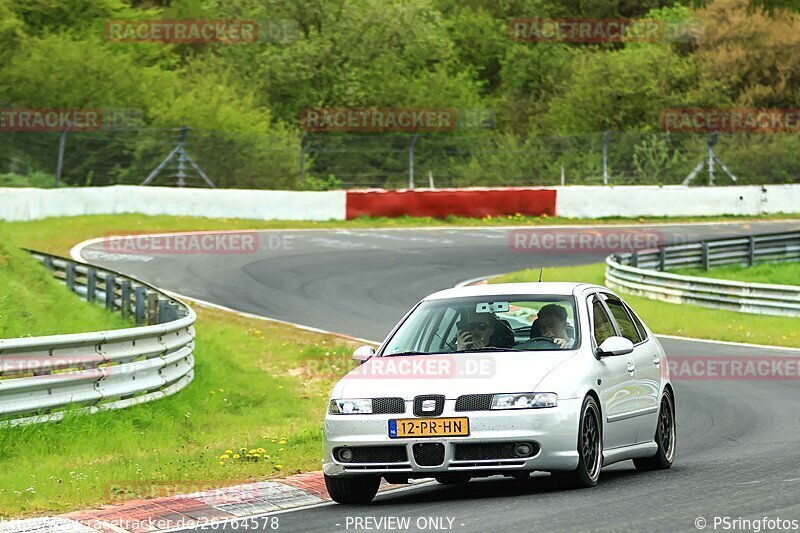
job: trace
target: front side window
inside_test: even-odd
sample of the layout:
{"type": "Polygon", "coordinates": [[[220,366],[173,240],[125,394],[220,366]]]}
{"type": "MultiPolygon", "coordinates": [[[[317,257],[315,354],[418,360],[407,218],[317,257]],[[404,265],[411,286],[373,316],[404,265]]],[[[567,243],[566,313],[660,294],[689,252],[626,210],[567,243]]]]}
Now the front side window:
{"type": "Polygon", "coordinates": [[[482,351],[541,351],[574,349],[579,345],[579,335],[576,320],[575,302],[573,296],[551,295],[501,295],[423,301],[398,329],[386,345],[382,355],[413,354],[440,354],[482,351]]]}

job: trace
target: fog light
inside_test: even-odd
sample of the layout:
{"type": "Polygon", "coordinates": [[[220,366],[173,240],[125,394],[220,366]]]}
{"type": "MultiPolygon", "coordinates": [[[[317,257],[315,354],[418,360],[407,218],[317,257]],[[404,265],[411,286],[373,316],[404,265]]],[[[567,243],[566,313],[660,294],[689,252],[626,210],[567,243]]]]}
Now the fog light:
{"type": "Polygon", "coordinates": [[[514,448],[515,454],[519,457],[525,457],[530,456],[533,452],[533,448],[531,444],[527,443],[517,443],[514,448]]]}
{"type": "Polygon", "coordinates": [[[353,461],[353,451],[347,448],[343,448],[338,451],[337,455],[339,460],[339,461],[347,463],[353,461]]]}

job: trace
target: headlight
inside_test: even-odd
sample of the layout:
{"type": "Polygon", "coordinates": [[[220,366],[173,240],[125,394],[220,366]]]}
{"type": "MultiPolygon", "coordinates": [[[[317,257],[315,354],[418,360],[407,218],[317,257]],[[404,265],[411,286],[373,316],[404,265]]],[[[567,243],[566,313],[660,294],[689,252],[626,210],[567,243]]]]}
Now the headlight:
{"type": "Polygon", "coordinates": [[[548,408],[557,406],[557,394],[553,393],[519,393],[515,394],[497,394],[493,395],[491,409],[495,410],[516,409],[548,408]]]}
{"type": "Polygon", "coordinates": [[[331,400],[329,407],[329,414],[372,414],[372,399],[343,399],[341,400],[331,400]]]}

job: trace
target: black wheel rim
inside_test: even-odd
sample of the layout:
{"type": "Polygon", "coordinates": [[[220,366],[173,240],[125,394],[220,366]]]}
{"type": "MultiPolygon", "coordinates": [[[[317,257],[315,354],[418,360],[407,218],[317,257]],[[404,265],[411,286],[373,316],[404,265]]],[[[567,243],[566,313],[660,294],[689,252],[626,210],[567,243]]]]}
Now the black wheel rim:
{"type": "Polygon", "coordinates": [[[596,410],[593,404],[588,404],[584,412],[581,434],[581,453],[588,477],[593,480],[599,476],[601,453],[601,444],[599,424],[596,410]]]}
{"type": "Polygon", "coordinates": [[[669,395],[665,395],[662,400],[660,408],[658,432],[659,438],[659,444],[667,461],[672,462],[674,456],[675,446],[675,427],[674,412],[669,395]]]}

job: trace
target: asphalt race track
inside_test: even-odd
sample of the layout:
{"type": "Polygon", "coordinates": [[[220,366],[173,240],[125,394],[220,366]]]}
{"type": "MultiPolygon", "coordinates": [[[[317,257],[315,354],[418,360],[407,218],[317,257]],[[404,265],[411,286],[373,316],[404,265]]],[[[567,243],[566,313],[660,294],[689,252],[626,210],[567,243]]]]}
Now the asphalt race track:
{"type": "MultiPolygon", "coordinates": [[[[524,482],[492,477],[455,488],[429,483],[380,496],[369,506],[326,505],[279,514],[280,531],[324,531],[377,529],[381,517],[410,517],[410,529],[433,529],[419,517],[438,519],[446,531],[697,531],[705,518],[706,530],[714,531],[714,517],[800,520],[800,411],[798,401],[800,386],[797,381],[675,381],[678,422],[678,451],[672,470],[638,474],[629,461],[604,469],[598,488],[568,492],[551,487],[546,474],[524,482]],[[355,522],[359,517],[370,517],[371,522],[355,522]]],[[[91,262],[136,276],[165,289],[242,311],[379,341],[407,309],[428,293],[451,286],[466,279],[532,267],[599,262],[608,254],[561,250],[536,255],[511,251],[507,229],[472,228],[416,230],[321,230],[264,232],[257,253],[198,255],[190,254],[138,256],[111,253],[102,242],[85,248],[83,256],[91,262]]],[[[647,229],[664,233],[665,242],[798,229],[796,221],[758,224],[674,226],[647,229]]],[[[663,339],[670,355],[800,355],[800,351],[774,351],[711,343],[663,339]]],[[[539,232],[564,231],[540,227],[539,232]]]]}

